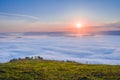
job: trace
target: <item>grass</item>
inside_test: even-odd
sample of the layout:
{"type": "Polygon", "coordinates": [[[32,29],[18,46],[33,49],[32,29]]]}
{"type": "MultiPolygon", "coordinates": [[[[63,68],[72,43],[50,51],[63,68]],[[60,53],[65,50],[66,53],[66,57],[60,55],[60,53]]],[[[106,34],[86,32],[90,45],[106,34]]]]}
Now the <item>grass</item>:
{"type": "Polygon", "coordinates": [[[61,61],[47,60],[27,60],[23,59],[25,60],[19,60],[13,61],[6,63],[0,64],[0,80],[120,80],[120,66],[118,65],[98,65],[86,64],[82,64],[75,62],[65,62],[61,61]]]}

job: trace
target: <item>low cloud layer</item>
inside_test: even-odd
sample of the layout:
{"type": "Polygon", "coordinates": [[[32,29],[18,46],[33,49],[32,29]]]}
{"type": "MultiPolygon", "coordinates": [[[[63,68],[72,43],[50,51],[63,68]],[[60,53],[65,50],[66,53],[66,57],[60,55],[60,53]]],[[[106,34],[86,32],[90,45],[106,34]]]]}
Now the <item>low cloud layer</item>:
{"type": "Polygon", "coordinates": [[[12,34],[6,37],[4,35],[4,38],[2,33],[0,36],[2,36],[0,39],[0,62],[5,62],[10,60],[10,59],[22,57],[31,56],[40,56],[46,59],[63,60],[71,60],[80,62],[84,63],[87,62],[93,64],[93,63],[100,64],[120,64],[120,47],[119,36],[100,36],[94,37],[90,36],[84,37],[69,37],[61,36],[57,37],[51,36],[43,36],[45,35],[37,36],[39,35],[35,36],[24,36],[20,34],[12,34]],[[20,36],[22,37],[17,37],[20,36]]]}

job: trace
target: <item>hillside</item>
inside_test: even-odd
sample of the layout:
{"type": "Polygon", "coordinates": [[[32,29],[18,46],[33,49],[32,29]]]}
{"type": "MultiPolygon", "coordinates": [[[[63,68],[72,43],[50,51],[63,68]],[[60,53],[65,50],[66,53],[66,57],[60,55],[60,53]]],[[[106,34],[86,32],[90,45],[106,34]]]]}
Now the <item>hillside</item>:
{"type": "Polygon", "coordinates": [[[19,60],[13,61],[6,63],[0,64],[0,80],[120,80],[120,66],[116,65],[98,65],[86,64],[82,64],[75,62],[67,62],[61,61],[47,60],[27,59],[22,59],[24,60],[19,60]]]}

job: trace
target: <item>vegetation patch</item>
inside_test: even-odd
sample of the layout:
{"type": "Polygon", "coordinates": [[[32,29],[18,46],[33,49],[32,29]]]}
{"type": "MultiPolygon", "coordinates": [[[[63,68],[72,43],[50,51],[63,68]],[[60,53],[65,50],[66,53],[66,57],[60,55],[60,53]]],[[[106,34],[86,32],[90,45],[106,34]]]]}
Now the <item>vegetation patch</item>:
{"type": "Polygon", "coordinates": [[[33,57],[26,57],[23,59],[21,58],[9,60],[11,61],[7,63],[0,64],[0,80],[120,80],[120,66],[118,65],[106,65],[98,64],[100,65],[94,64],[83,64],[72,61],[61,61],[49,60],[45,60],[41,57],[37,56],[33,57]]]}

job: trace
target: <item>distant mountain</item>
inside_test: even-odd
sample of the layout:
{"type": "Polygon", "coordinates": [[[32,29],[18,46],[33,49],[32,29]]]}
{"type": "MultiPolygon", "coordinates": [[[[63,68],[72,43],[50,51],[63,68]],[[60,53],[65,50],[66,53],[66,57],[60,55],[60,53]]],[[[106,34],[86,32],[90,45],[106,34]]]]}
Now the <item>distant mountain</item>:
{"type": "MultiPolygon", "coordinates": [[[[57,36],[55,37],[62,36],[70,36],[71,33],[73,38],[75,35],[76,37],[76,33],[66,32],[24,32],[23,35],[28,36],[30,35],[35,36],[42,36],[40,35],[45,36],[57,36]]],[[[120,35],[120,31],[118,30],[116,31],[104,31],[94,32],[90,32],[86,34],[93,35],[120,35]]]]}
{"type": "Polygon", "coordinates": [[[63,32],[26,32],[22,34],[25,35],[42,35],[55,36],[61,36],[67,33],[63,32]]]}
{"type": "MultiPolygon", "coordinates": [[[[27,36],[42,36],[40,35],[45,36],[57,36],[55,37],[60,36],[74,36],[78,33],[68,32],[21,32],[15,33],[17,32],[6,33],[8,32],[4,33],[6,32],[2,33],[1,31],[0,36],[2,38],[5,36],[12,36],[10,35],[14,36],[18,36],[18,37],[22,35],[27,36]]],[[[120,35],[120,30],[114,30],[112,31],[105,31],[93,32],[89,32],[85,34],[92,35],[120,35]]],[[[82,35],[82,34],[81,33],[81,35],[82,35]]],[[[84,35],[84,34],[83,33],[83,35],[84,35]]]]}
{"type": "Polygon", "coordinates": [[[100,35],[120,35],[120,31],[118,30],[114,31],[104,31],[96,32],[92,32],[89,34],[100,35]]]}
{"type": "Polygon", "coordinates": [[[106,31],[102,32],[103,34],[110,35],[120,35],[120,31],[119,30],[117,31],[106,31]]]}

